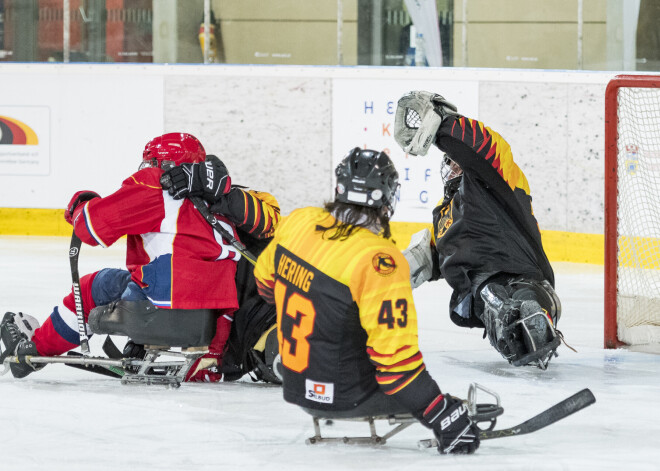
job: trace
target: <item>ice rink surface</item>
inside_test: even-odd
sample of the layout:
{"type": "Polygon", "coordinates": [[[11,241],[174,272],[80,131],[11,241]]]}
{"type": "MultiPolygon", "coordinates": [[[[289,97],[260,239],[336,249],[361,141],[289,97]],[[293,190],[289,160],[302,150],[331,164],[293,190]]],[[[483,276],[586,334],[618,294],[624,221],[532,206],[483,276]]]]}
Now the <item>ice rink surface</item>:
{"type": "MultiPolygon", "coordinates": [[[[510,367],[482,336],[482,331],[457,328],[448,320],[447,307],[450,292],[443,281],[427,284],[414,291],[420,326],[420,344],[428,369],[443,391],[465,398],[469,384],[473,381],[499,393],[505,412],[498,422],[498,429],[515,425],[587,386],[596,395],[596,404],[538,432],[529,435],[484,441],[475,456],[439,456],[434,449],[418,450],[416,441],[431,437],[431,432],[416,423],[381,446],[306,445],[304,440],[314,434],[310,416],[282,400],[280,387],[253,383],[185,384],[176,390],[157,386],[122,386],[119,381],[60,365],[51,365],[21,381],[13,379],[10,373],[0,378],[0,470],[7,470],[236,470],[484,470],[660,470],[660,355],[622,350],[603,351],[603,267],[561,263],[555,266],[557,291],[563,303],[563,314],[558,326],[577,354],[562,346],[547,370],[510,367]]],[[[43,321],[70,288],[68,238],[0,237],[1,311],[23,311],[43,321]]],[[[83,247],[80,259],[81,275],[105,267],[123,267],[125,246],[120,243],[108,249],[83,247]]],[[[328,435],[368,435],[367,424],[339,422],[322,430],[328,435]]],[[[91,341],[93,355],[101,355],[101,337],[91,341]]],[[[385,423],[376,423],[380,435],[389,430],[385,423]]],[[[121,349],[124,338],[114,338],[121,349]]]]}

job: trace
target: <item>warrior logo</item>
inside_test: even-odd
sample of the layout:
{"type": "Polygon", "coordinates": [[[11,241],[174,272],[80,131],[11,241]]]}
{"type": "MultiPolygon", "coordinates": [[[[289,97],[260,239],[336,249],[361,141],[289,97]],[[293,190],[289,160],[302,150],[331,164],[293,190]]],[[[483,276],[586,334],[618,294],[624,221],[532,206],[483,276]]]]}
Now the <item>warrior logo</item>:
{"type": "Polygon", "coordinates": [[[396,268],[397,268],[394,260],[392,256],[388,254],[384,253],[378,253],[373,257],[372,262],[373,267],[381,276],[386,276],[390,275],[395,272],[396,268]]]}

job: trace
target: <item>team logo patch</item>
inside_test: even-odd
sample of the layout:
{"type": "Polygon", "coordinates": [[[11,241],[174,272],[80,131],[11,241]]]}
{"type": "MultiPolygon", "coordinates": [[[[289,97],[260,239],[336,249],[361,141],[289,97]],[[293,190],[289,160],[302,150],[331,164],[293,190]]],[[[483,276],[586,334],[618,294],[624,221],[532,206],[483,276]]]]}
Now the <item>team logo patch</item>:
{"type": "Polygon", "coordinates": [[[453,202],[451,204],[441,210],[440,218],[439,219],[435,230],[437,238],[441,238],[445,233],[449,229],[453,223],[453,213],[452,215],[453,202]]]}
{"type": "Polygon", "coordinates": [[[334,383],[327,383],[319,382],[307,379],[305,381],[305,398],[312,401],[329,404],[333,403],[334,399],[334,383]]]}
{"type": "Polygon", "coordinates": [[[372,262],[373,267],[381,276],[386,276],[390,275],[395,272],[396,268],[396,264],[392,256],[386,253],[378,253],[373,257],[372,262]]]}

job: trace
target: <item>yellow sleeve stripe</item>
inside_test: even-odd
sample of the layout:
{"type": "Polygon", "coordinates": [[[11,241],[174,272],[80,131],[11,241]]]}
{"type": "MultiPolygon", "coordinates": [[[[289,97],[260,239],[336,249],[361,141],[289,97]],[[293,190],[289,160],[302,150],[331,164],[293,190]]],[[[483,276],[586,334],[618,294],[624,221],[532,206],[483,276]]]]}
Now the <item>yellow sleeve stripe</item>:
{"type": "Polygon", "coordinates": [[[143,182],[138,181],[133,174],[130,178],[137,184],[151,188],[158,189],[162,189],[162,187],[158,186],[149,185],[143,182]]]}

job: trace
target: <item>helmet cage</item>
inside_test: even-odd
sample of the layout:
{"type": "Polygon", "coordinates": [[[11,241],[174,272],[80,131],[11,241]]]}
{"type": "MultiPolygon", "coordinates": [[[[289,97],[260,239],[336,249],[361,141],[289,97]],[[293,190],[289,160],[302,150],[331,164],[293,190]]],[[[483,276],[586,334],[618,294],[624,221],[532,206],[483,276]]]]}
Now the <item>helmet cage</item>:
{"type": "Polygon", "coordinates": [[[441,170],[441,176],[442,180],[445,185],[450,181],[462,175],[463,171],[461,167],[446,154],[444,154],[443,159],[441,170]]]}
{"type": "Polygon", "coordinates": [[[160,168],[166,171],[176,166],[177,165],[174,161],[170,160],[162,160],[160,161],[154,158],[147,160],[143,160],[140,165],[138,170],[141,170],[145,168],[160,168]]]}

